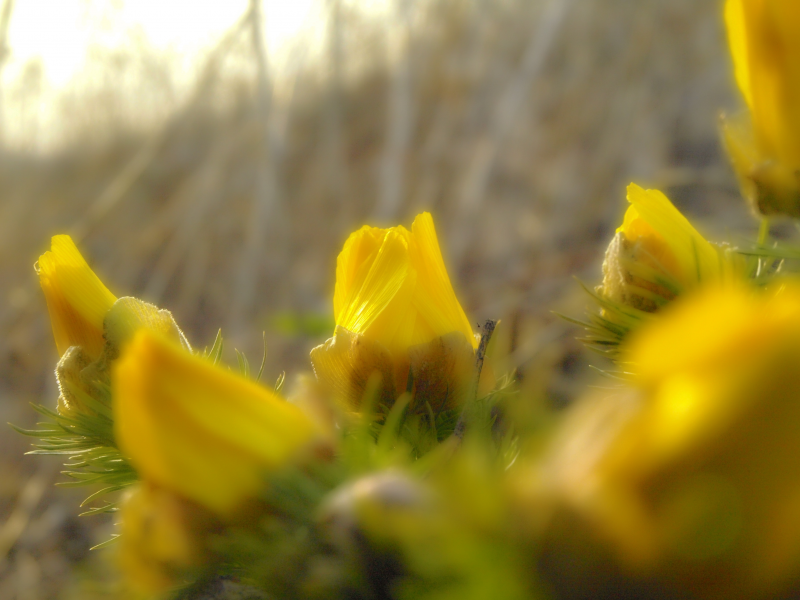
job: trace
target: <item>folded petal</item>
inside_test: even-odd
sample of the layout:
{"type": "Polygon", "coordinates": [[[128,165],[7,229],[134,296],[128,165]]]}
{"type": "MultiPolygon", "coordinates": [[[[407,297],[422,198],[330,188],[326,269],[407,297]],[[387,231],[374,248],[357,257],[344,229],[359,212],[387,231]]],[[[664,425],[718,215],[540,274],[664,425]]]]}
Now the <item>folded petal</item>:
{"type": "Polygon", "coordinates": [[[385,236],[385,231],[378,228],[365,226],[349,236],[342,250],[337,259],[336,278],[334,297],[334,316],[337,323],[341,319],[343,310],[349,305],[354,294],[360,289],[372,263],[375,259],[385,236]]]}
{"type": "Polygon", "coordinates": [[[438,336],[457,331],[462,333],[473,346],[478,347],[470,323],[457,299],[445,266],[430,213],[425,212],[417,216],[412,226],[413,243],[410,249],[412,263],[418,274],[418,283],[414,299],[415,307],[422,320],[416,327],[427,326],[427,335],[416,338],[414,343],[422,343],[438,336]]]}
{"type": "Polygon", "coordinates": [[[297,408],[262,387],[187,352],[177,345],[149,331],[139,332],[124,352],[117,365],[113,377],[115,432],[120,447],[143,478],[207,507],[224,517],[229,517],[243,504],[257,495],[270,471],[284,466],[315,439],[317,429],[313,422],[297,408]]]}
{"type": "Polygon", "coordinates": [[[103,321],[106,314],[116,299],[91,269],[81,255],[71,238],[67,235],[57,235],[52,238],[51,249],[40,257],[37,265],[40,284],[44,293],[49,312],[56,345],[59,355],[63,355],[70,346],[81,346],[90,357],[97,358],[103,350],[103,321]]]}
{"type": "Polygon", "coordinates": [[[661,260],[668,273],[671,268],[678,270],[673,275],[683,285],[718,277],[720,270],[721,260],[718,252],[691,224],[674,206],[664,194],[657,190],[646,190],[635,184],[630,184],[628,188],[628,200],[631,206],[621,229],[631,242],[640,239],[649,240],[655,257],[661,260]],[[657,234],[658,240],[652,240],[652,233],[657,234]]]}
{"type": "Polygon", "coordinates": [[[336,324],[354,332],[383,343],[391,351],[395,349],[394,338],[406,318],[406,314],[410,307],[410,300],[416,277],[411,271],[411,266],[408,254],[408,236],[406,231],[401,231],[396,228],[387,231],[380,247],[358,287],[354,289],[336,324]]]}

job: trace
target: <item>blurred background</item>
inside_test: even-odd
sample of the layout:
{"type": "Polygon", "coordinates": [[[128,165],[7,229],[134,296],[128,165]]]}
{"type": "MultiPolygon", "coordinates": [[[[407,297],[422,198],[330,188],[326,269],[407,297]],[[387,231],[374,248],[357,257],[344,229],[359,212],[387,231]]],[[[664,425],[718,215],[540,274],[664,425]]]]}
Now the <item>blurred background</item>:
{"type": "MultiPolygon", "coordinates": [[[[507,368],[518,368],[527,393],[563,406],[586,385],[590,358],[575,339],[581,331],[554,316],[551,310],[580,317],[588,300],[574,277],[592,286],[599,281],[603,252],[625,209],[625,186],[632,181],[664,190],[712,241],[755,231],[717,140],[717,115],[738,108],[718,0],[151,0],[1,0],[0,11],[0,421],[30,428],[37,420],[29,402],[54,406],[57,393],[52,373],[57,356],[33,264],[56,233],[71,233],[89,262],[115,295],[136,295],[171,310],[195,347],[209,346],[221,326],[230,363],[237,347],[258,364],[267,333],[267,379],[308,369],[308,350],[333,333],[332,296],[336,255],[350,232],[364,224],[409,224],[417,212],[431,210],[456,290],[471,319],[502,318],[496,343],[507,368]]],[[[23,457],[30,441],[5,426],[0,433],[0,599],[117,597],[105,554],[88,549],[109,535],[111,517],[75,518],[85,490],[54,490],[60,462],[23,457]]]]}

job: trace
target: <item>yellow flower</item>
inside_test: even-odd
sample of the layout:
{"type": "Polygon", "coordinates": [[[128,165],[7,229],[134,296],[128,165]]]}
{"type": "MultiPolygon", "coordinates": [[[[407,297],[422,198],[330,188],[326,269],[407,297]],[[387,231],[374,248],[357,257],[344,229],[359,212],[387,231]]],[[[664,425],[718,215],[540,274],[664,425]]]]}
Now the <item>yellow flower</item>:
{"type": "Polygon", "coordinates": [[[424,212],[417,216],[410,231],[401,226],[386,229],[364,226],[348,238],[337,260],[334,312],[336,327],[333,338],[312,351],[311,358],[317,378],[355,406],[362,400],[369,380],[376,372],[380,374],[380,398],[388,404],[394,400],[398,391],[406,390],[409,368],[417,388],[425,388],[428,401],[435,410],[452,403],[464,371],[470,368],[477,343],[469,322],[456,297],[443,261],[431,215],[424,212]]]}
{"type": "Polygon", "coordinates": [[[763,214],[780,213],[800,218],[800,182],[796,174],[800,166],[800,38],[796,35],[800,25],[800,5],[790,0],[726,0],[725,17],[737,82],[750,111],[750,120],[736,119],[723,123],[723,137],[746,194],[763,214]]]}
{"type": "Polygon", "coordinates": [[[336,325],[380,343],[393,354],[400,354],[413,345],[429,342],[436,337],[459,331],[476,347],[471,326],[455,295],[443,261],[431,215],[423,212],[416,217],[410,232],[402,226],[383,229],[365,226],[348,238],[337,260],[334,312],[336,325]]]}
{"type": "Polygon", "coordinates": [[[122,452],[127,455],[142,478],[208,508],[223,518],[229,518],[258,495],[269,472],[287,465],[318,439],[318,428],[303,412],[255,383],[233,374],[185,351],[177,344],[147,330],[141,330],[123,351],[112,375],[115,435],[122,452]]]}
{"type": "Polygon", "coordinates": [[[734,598],[774,597],[800,576],[800,520],[796,508],[800,498],[800,436],[800,373],[796,367],[800,349],[800,282],[786,282],[764,292],[742,287],[715,287],[676,303],[633,337],[623,355],[633,376],[634,390],[586,398],[571,411],[539,481],[557,498],[562,510],[571,515],[572,531],[584,531],[592,535],[602,554],[616,557],[628,576],[677,586],[673,597],[734,598]]]}
{"type": "Polygon", "coordinates": [[[59,355],[63,355],[70,346],[80,346],[88,356],[94,359],[99,357],[103,348],[103,321],[106,314],[116,299],[90,268],[68,235],[52,236],[51,250],[43,254],[39,259],[37,267],[40,283],[46,299],[56,344],[59,355]]]}
{"type": "Polygon", "coordinates": [[[211,558],[204,542],[204,536],[213,531],[216,525],[214,519],[201,508],[165,490],[146,482],[141,482],[128,491],[121,507],[119,562],[129,581],[135,588],[150,592],[161,592],[187,581],[211,558]]]}
{"type": "Polygon", "coordinates": [[[650,312],[672,299],[679,293],[702,282],[717,280],[733,272],[734,264],[725,252],[709,243],[674,206],[664,194],[657,190],[646,190],[633,183],[628,186],[627,199],[630,204],[623,221],[607,251],[603,267],[604,279],[600,291],[606,297],[617,302],[650,312]]]}

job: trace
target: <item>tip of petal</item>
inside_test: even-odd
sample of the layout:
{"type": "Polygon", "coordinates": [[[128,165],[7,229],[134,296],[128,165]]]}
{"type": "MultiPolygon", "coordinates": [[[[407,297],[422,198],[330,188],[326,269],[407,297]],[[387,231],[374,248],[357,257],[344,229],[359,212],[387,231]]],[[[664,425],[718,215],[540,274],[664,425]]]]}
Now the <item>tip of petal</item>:
{"type": "Polygon", "coordinates": [[[349,237],[337,261],[337,279],[334,297],[334,313],[337,325],[379,342],[394,353],[403,352],[412,344],[425,343],[436,337],[458,331],[472,341],[473,337],[469,322],[455,296],[440,249],[432,217],[429,212],[423,212],[415,217],[410,231],[402,226],[380,229],[364,226],[349,237]]]}
{"type": "Polygon", "coordinates": [[[73,241],[68,235],[57,235],[52,237],[51,250],[41,255],[36,265],[39,280],[47,302],[57,348],[61,356],[71,345],[81,346],[89,354],[97,358],[103,348],[103,320],[116,299],[92,270],[81,255],[73,241]]]}

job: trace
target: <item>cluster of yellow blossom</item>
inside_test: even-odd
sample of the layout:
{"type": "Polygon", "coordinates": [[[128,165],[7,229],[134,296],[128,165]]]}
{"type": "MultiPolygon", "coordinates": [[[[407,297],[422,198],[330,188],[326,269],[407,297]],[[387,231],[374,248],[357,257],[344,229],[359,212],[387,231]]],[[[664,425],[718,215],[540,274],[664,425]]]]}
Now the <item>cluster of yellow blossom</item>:
{"type": "MultiPolygon", "coordinates": [[[[637,596],[724,598],[782,597],[800,577],[800,523],[794,514],[800,475],[791,457],[800,450],[795,432],[800,423],[800,384],[795,363],[800,352],[800,278],[778,272],[756,284],[746,258],[731,248],[708,243],[660,191],[628,187],[629,209],[605,256],[603,284],[598,289],[604,324],[622,340],[616,359],[627,375],[627,386],[589,394],[569,410],[545,458],[519,471],[512,486],[524,503],[535,503],[542,513],[560,515],[546,522],[535,520],[530,525],[570,557],[552,563],[553,579],[569,578],[569,562],[590,565],[582,577],[597,577],[594,585],[637,596]],[[659,314],[644,321],[623,320],[638,311],[659,314]]],[[[722,137],[746,198],[760,215],[800,216],[800,4],[783,0],[726,0],[724,13],[737,81],[749,113],[722,120],[722,137]]],[[[568,594],[584,594],[586,581],[579,578],[564,586],[568,594]]]]}
{"type": "MultiPolygon", "coordinates": [[[[211,550],[203,547],[202,534],[228,524],[243,523],[266,510],[263,500],[269,474],[287,466],[330,456],[332,440],[316,416],[261,386],[194,353],[169,314],[133,298],[115,298],[85,262],[69,236],[54,236],[51,250],[40,257],[38,270],[61,359],[57,371],[62,390],[58,411],[63,415],[93,417],[92,384],[107,383],[111,388],[114,442],[136,472],[140,482],[128,490],[122,509],[122,562],[133,581],[158,590],[187,577],[211,559],[211,550]]],[[[359,409],[372,379],[380,391],[379,400],[389,405],[404,391],[410,391],[419,407],[450,409],[463,402],[472,370],[476,340],[449,281],[430,214],[425,213],[416,218],[410,232],[404,228],[363,228],[348,239],[338,261],[334,308],[337,324],[333,339],[311,352],[317,378],[346,408],[359,409]]]]}
{"type": "Polygon", "coordinates": [[[54,236],[51,250],[40,257],[38,272],[49,310],[57,347],[62,356],[57,371],[60,387],[59,411],[62,415],[96,417],[91,407],[92,383],[107,382],[112,386],[114,441],[136,472],[141,482],[128,491],[122,510],[122,539],[121,560],[134,583],[155,589],[170,586],[199,567],[210,557],[199,533],[209,531],[223,523],[247,517],[256,507],[268,472],[300,458],[326,442],[318,424],[303,411],[255,383],[234,374],[193,353],[169,314],[133,298],[114,298],[87,264],[68,236],[54,236]]]}
{"type": "MultiPolygon", "coordinates": [[[[468,412],[495,384],[490,368],[481,371],[486,336],[479,342],[450,282],[430,213],[418,215],[410,229],[363,227],[348,238],[337,260],[333,336],[309,355],[314,374],[289,400],[193,350],[170,314],[133,297],[116,298],[93,272],[68,236],[55,236],[37,265],[58,351],[59,412],[67,435],[75,425],[121,453],[114,459],[136,473],[120,508],[120,562],[134,584],[162,591],[200,575],[226,558],[217,542],[229,532],[282,518],[287,511],[270,496],[276,477],[291,471],[314,499],[288,494],[294,517],[316,502],[296,531],[280,523],[294,543],[320,546],[319,553],[302,564],[321,597],[393,597],[397,589],[416,597],[392,579],[411,572],[450,582],[460,598],[473,579],[505,598],[539,597],[537,569],[560,597],[644,597],[732,599],[783,597],[800,578],[800,469],[795,457],[800,453],[800,278],[757,265],[733,248],[708,242],[661,192],[629,184],[627,211],[606,252],[593,328],[609,332],[590,341],[612,344],[625,383],[579,398],[555,423],[542,454],[521,443],[499,469],[484,468],[458,430],[468,412]],[[449,492],[436,497],[427,481],[391,467],[375,473],[358,464],[328,488],[312,479],[326,466],[343,462],[366,437],[369,456],[388,446],[405,406],[412,420],[425,418],[438,444],[437,418],[449,412],[452,440],[430,462],[443,467],[430,479],[449,482],[449,492]],[[362,416],[369,434],[350,426],[362,416]],[[319,591],[340,583],[339,596],[319,591]]],[[[800,215],[800,4],[784,0],[726,0],[725,13],[737,79],[751,114],[724,123],[722,134],[746,196],[762,214],[800,215]]],[[[503,456],[493,435],[514,424],[498,423],[487,409],[489,454],[503,456]]],[[[386,455],[395,457],[407,448],[400,443],[386,455]]]]}

